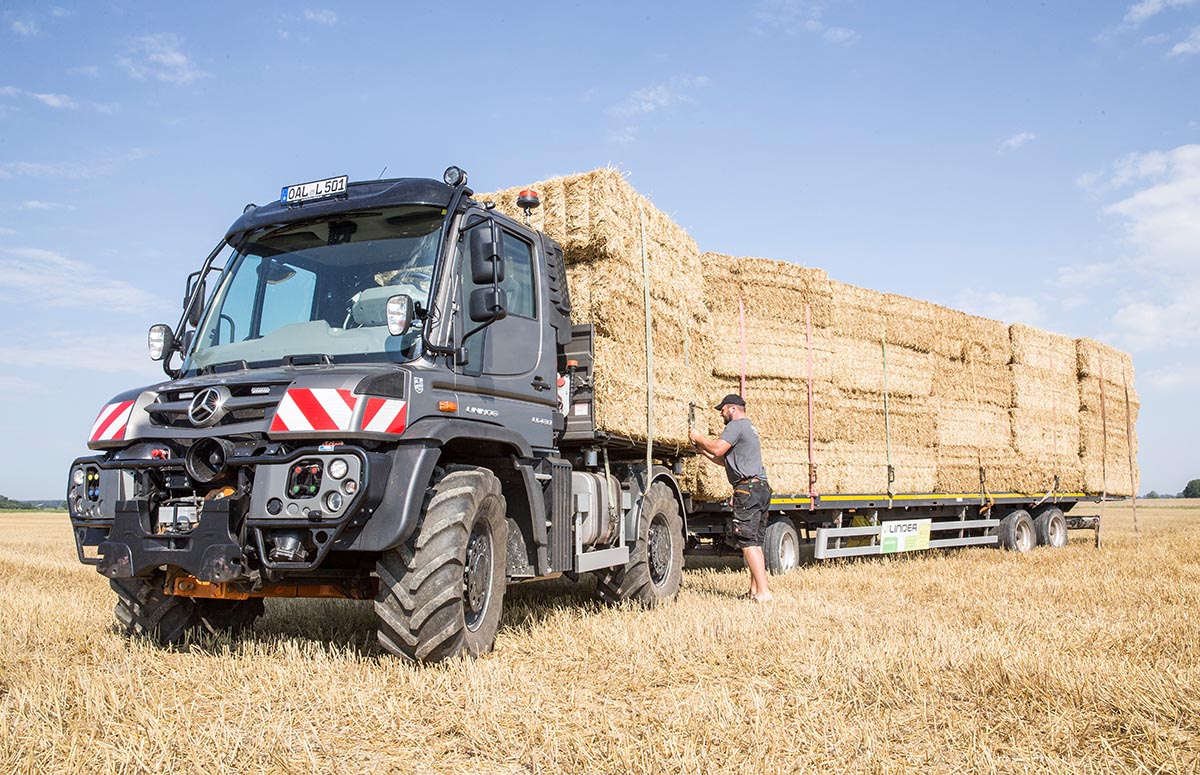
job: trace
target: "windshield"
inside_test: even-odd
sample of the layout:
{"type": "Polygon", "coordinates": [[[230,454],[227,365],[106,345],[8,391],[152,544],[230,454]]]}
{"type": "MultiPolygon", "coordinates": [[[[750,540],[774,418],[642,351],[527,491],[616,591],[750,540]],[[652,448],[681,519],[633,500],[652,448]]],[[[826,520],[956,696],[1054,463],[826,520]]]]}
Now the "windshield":
{"type": "Polygon", "coordinates": [[[253,233],[231,262],[197,332],[185,369],[193,373],[213,364],[242,361],[249,365],[277,364],[288,355],[326,355],[336,362],[369,361],[405,362],[420,356],[420,322],[403,337],[390,337],[386,324],[385,303],[391,296],[406,294],[427,309],[443,215],[440,207],[406,206],[333,216],[253,233]]]}

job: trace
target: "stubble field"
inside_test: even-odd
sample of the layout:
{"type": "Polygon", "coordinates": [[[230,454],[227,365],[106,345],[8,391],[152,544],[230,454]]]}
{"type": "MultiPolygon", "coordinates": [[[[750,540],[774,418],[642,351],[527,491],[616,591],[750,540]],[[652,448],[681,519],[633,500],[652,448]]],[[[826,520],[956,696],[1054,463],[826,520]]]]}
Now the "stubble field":
{"type": "Polygon", "coordinates": [[[804,567],[774,581],[775,603],[757,606],[737,598],[747,585],[740,562],[707,562],[686,572],[679,602],[660,610],[608,609],[591,602],[590,584],[555,581],[510,588],[496,653],[476,661],[420,668],[386,656],[375,645],[370,604],[271,600],[254,630],[238,640],[204,638],[177,652],[125,640],[114,631],[107,580],[76,561],[65,515],[0,515],[0,771],[18,773],[598,772],[1147,773],[1200,772],[1200,501],[1139,502],[1137,542],[1129,504],[1106,504],[1103,549],[1093,549],[1090,533],[1074,533],[1069,547],[1020,556],[982,549],[804,567]]]}

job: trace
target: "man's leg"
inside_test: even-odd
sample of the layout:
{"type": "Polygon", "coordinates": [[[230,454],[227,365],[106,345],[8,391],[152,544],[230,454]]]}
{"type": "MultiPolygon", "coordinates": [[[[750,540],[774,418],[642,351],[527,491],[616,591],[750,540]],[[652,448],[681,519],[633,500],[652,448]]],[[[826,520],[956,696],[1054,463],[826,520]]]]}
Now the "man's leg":
{"type": "Polygon", "coordinates": [[[752,598],[759,601],[763,601],[773,599],[768,587],[763,551],[761,546],[744,547],[743,552],[751,577],[751,584],[750,593],[752,598]]]}

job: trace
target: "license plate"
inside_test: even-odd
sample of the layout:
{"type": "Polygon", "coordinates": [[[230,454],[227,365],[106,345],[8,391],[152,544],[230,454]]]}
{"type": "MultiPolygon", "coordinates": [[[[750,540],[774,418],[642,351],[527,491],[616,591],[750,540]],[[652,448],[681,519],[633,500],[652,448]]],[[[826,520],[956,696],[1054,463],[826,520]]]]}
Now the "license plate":
{"type": "Polygon", "coordinates": [[[283,187],[281,191],[281,204],[292,204],[310,200],[339,195],[347,193],[348,181],[348,174],[337,177],[295,185],[283,187]]]}

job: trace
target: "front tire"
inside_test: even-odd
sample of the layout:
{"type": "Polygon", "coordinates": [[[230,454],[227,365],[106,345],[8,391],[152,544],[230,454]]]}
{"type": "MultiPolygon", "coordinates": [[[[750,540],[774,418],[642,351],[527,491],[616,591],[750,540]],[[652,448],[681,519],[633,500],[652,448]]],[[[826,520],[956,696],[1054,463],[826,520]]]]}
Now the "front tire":
{"type": "Polygon", "coordinates": [[[375,567],[381,583],[374,603],[379,619],[378,639],[383,648],[394,654],[421,662],[434,662],[457,656],[477,657],[492,651],[499,624],[505,585],[507,532],[506,505],[498,478],[486,468],[455,466],[435,485],[416,537],[399,548],[385,552],[375,567]]]}
{"type": "Polygon", "coordinates": [[[110,585],[118,598],[113,612],[125,637],[148,637],[160,646],[174,646],[182,642],[190,629],[196,625],[196,614],[194,602],[191,598],[165,594],[165,573],[158,571],[148,578],[130,578],[110,579],[110,585]]]}
{"type": "Polygon", "coordinates": [[[675,599],[681,586],[682,576],[684,536],[678,502],[669,487],[662,482],[655,482],[644,494],[638,520],[638,535],[627,564],[618,568],[610,568],[602,574],[596,589],[597,595],[605,602],[615,605],[629,599],[650,607],[675,599]]]}

